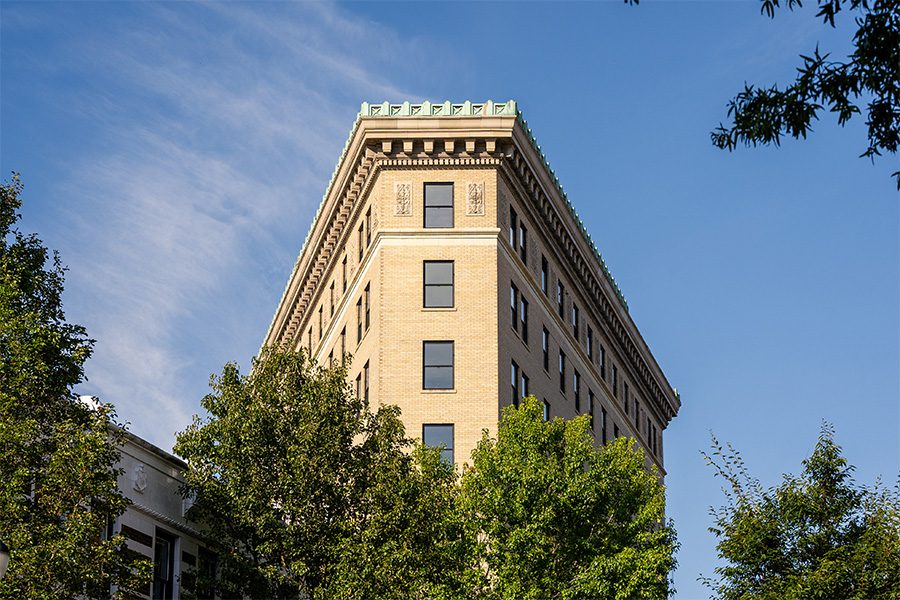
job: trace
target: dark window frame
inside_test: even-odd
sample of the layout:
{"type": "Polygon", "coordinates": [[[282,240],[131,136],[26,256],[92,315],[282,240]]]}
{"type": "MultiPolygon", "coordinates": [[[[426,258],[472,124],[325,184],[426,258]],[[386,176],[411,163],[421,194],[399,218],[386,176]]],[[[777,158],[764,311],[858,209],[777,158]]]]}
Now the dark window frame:
{"type": "Polygon", "coordinates": [[[455,191],[453,182],[425,182],[423,185],[423,228],[432,229],[448,229],[455,227],[455,191]],[[428,191],[431,186],[436,187],[450,187],[450,205],[440,204],[435,204],[429,205],[428,191]],[[434,224],[429,224],[429,214],[432,219],[436,219],[434,212],[429,213],[429,209],[447,209],[450,208],[450,224],[446,225],[442,224],[438,225],[434,224]]]}
{"type": "Polygon", "coordinates": [[[543,367],[545,372],[549,373],[549,353],[550,335],[547,328],[542,326],[542,341],[543,363],[543,367]]]}
{"type": "MultiPolygon", "coordinates": [[[[441,450],[441,459],[446,460],[445,452],[449,452],[451,458],[445,462],[453,467],[455,459],[455,423],[423,423],[422,428],[422,439],[423,445],[428,445],[426,439],[426,428],[439,427],[450,427],[450,438],[453,445],[448,448],[445,444],[441,450]]],[[[430,446],[434,448],[438,446],[430,446]]]]}
{"type": "Polygon", "coordinates": [[[422,390],[451,390],[455,389],[455,341],[451,340],[424,340],[422,343],[422,390]],[[450,355],[451,361],[449,365],[443,364],[426,364],[426,357],[427,355],[426,346],[430,344],[449,344],[450,348],[450,355]],[[427,386],[426,373],[428,368],[450,368],[450,387],[443,387],[427,386]]]}
{"type": "Polygon", "coordinates": [[[423,260],[423,308],[455,308],[455,260],[423,260]],[[428,271],[428,266],[437,264],[450,264],[450,283],[428,283],[429,276],[428,271]],[[428,288],[446,288],[450,288],[450,305],[444,305],[428,304],[428,288]]]}

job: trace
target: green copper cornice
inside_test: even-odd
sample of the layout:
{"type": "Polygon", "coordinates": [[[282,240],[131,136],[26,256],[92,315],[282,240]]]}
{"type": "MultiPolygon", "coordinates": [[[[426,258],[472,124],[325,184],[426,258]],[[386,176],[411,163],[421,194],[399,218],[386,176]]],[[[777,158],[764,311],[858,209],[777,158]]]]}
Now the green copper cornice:
{"type": "Polygon", "coordinates": [[[461,117],[484,116],[516,116],[536,152],[541,159],[554,184],[564,201],[567,208],[585,240],[598,260],[604,275],[627,312],[628,305],[623,293],[616,282],[600,252],[577,213],[531,130],[514,100],[503,102],[488,101],[481,103],[473,103],[469,101],[454,103],[447,101],[440,103],[425,102],[414,104],[407,101],[396,105],[386,102],[378,104],[363,102],[357,119],[365,117],[383,117],[387,118],[408,117],[461,117]]]}

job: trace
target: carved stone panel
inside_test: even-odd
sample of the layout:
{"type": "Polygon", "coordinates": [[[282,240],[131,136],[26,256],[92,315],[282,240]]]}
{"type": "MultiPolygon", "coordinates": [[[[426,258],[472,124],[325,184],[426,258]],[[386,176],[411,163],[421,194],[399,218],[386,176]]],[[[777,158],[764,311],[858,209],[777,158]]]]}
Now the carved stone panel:
{"type": "Polygon", "coordinates": [[[412,186],[411,182],[396,182],[394,185],[395,209],[394,214],[398,216],[412,216],[412,186]]]}
{"type": "Polygon", "coordinates": [[[132,488],[139,493],[143,493],[148,485],[147,476],[144,464],[137,464],[132,474],[132,488]]]}
{"type": "Polygon", "coordinates": [[[485,213],[484,182],[468,182],[466,185],[467,210],[466,214],[473,216],[483,216],[485,213]]]}

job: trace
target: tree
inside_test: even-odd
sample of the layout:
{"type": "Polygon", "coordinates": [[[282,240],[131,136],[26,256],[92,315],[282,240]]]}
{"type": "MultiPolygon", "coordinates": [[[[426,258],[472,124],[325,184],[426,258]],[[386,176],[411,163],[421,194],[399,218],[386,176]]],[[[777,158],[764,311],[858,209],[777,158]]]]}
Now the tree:
{"type": "MultiPolygon", "coordinates": [[[[800,57],[803,61],[795,81],[782,89],[777,85],[764,88],[747,85],[728,103],[728,114],[731,122],[727,127],[721,124],[711,135],[713,144],[722,149],[733,150],[737,145],[780,144],[782,136],[805,139],[824,107],[837,114],[838,123],[842,126],[861,111],[858,102],[867,101],[868,146],[860,156],[872,159],[883,152],[896,153],[900,142],[900,16],[900,0],[818,0],[818,16],[834,28],[837,15],[845,8],[858,13],[854,49],[846,61],[831,60],[829,53],[821,54],[818,45],[810,55],[800,57]]],[[[781,4],[780,0],[762,0],[762,12],[772,18],[781,4]]],[[[802,5],[801,0],[784,0],[788,10],[802,5]]],[[[900,190],[900,170],[893,173],[900,190]]]]}
{"type": "Polygon", "coordinates": [[[212,392],[201,401],[210,417],[195,417],[192,425],[178,435],[175,451],[189,461],[185,492],[196,496],[192,517],[204,524],[219,553],[219,590],[222,597],[311,598],[373,598],[448,597],[458,590],[464,552],[456,511],[453,469],[440,462],[438,449],[419,448],[411,454],[396,407],[382,407],[375,413],[349,389],[345,367],[323,369],[313,364],[304,353],[265,349],[255,361],[249,375],[243,376],[235,364],[226,365],[221,375],[211,380],[212,392]]]}
{"type": "Polygon", "coordinates": [[[803,473],[798,477],[786,474],[783,482],[775,488],[763,489],[759,481],[751,478],[741,457],[730,445],[724,447],[713,437],[711,455],[704,454],[708,462],[727,483],[727,504],[711,511],[716,525],[709,530],[718,538],[717,548],[724,565],[715,569],[717,579],[703,579],[718,598],[875,599],[900,598],[900,486],[892,489],[858,487],[851,478],[853,470],[834,441],[832,427],[824,425],[811,457],[803,461],[803,473]]]}
{"type": "Polygon", "coordinates": [[[121,595],[150,580],[148,563],[135,563],[126,556],[124,538],[119,534],[103,540],[109,521],[124,512],[128,501],[117,489],[120,430],[115,426],[115,414],[110,404],[91,410],[77,400],[71,388],[83,380],[83,366],[93,346],[83,327],[66,322],[61,300],[65,272],[56,253],[51,256],[36,235],[26,235],[15,227],[20,218],[22,184],[15,173],[10,183],[0,183],[0,533],[11,550],[9,570],[0,584],[1,598],[49,598],[108,597],[111,584],[118,586],[121,595]]]}
{"type": "Polygon", "coordinates": [[[474,469],[462,475],[461,505],[479,540],[474,564],[484,566],[482,584],[476,596],[496,599],[663,598],[669,594],[669,574],[674,567],[675,531],[664,520],[664,492],[655,469],[646,469],[643,452],[632,448],[634,441],[622,437],[604,447],[595,447],[587,415],[567,422],[559,418],[544,423],[542,407],[534,397],[527,397],[519,408],[505,407],[495,440],[486,433],[473,454],[474,469]]]}

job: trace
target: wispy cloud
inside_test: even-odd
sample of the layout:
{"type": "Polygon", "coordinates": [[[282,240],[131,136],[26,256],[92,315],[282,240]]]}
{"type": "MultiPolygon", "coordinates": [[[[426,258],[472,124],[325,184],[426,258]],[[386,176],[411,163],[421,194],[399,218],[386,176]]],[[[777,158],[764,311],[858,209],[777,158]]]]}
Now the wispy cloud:
{"type": "Polygon", "coordinates": [[[97,132],[57,190],[67,201],[58,214],[81,242],[63,251],[70,268],[67,290],[70,318],[84,323],[98,342],[82,392],[95,393],[116,404],[121,417],[131,422],[133,431],[164,447],[170,447],[173,432],[185,428],[205,388],[206,376],[231,358],[246,361],[260,342],[360,100],[418,98],[396,81],[391,66],[414,55],[411,41],[401,41],[392,31],[348,16],[329,3],[277,5],[195,4],[140,5],[140,15],[117,24],[112,35],[95,35],[79,42],[79,52],[65,65],[86,83],[65,99],[74,118],[90,120],[97,132]]]}

